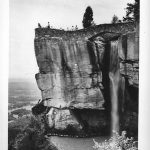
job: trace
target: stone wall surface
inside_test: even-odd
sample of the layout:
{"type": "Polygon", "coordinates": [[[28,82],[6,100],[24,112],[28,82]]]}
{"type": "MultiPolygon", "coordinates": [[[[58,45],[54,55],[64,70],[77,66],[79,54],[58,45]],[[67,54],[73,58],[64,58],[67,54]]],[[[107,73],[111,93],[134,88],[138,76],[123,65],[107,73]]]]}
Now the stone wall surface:
{"type": "Polygon", "coordinates": [[[135,23],[122,23],[114,25],[110,24],[100,25],[86,29],[87,30],[67,31],[44,28],[37,28],[35,31],[35,39],[34,43],[37,62],[39,69],[39,73],[36,74],[36,80],[44,101],[44,105],[50,107],[50,111],[47,115],[49,127],[59,130],[64,130],[70,125],[79,130],[86,130],[93,128],[102,128],[107,125],[108,118],[100,114],[104,114],[104,109],[109,109],[105,105],[109,105],[111,97],[110,94],[111,89],[109,76],[110,72],[119,77],[118,88],[119,86],[118,95],[122,108],[124,107],[125,95],[125,81],[129,82],[129,86],[138,87],[138,63],[139,59],[138,36],[135,30],[135,23]],[[95,114],[92,112],[98,110],[95,114]],[[88,113],[84,110],[88,110],[88,113]],[[83,112],[79,111],[83,110],[83,112]]]}
{"type": "MultiPolygon", "coordinates": [[[[77,41],[72,39],[72,40],[63,41],[61,38],[53,38],[46,40],[39,40],[35,42],[36,57],[40,71],[40,73],[36,74],[36,78],[39,88],[42,92],[42,99],[50,99],[45,105],[61,108],[65,107],[86,108],[97,109],[101,109],[104,102],[104,99],[101,90],[102,86],[101,81],[102,83],[102,73],[100,69],[97,71],[96,64],[96,60],[92,61],[90,57],[86,41],[84,40],[77,41]]],[[[95,56],[95,59],[97,59],[103,55],[104,49],[103,44],[99,49],[99,56],[95,56]]],[[[93,43],[89,43],[93,51],[93,56],[97,52],[95,52],[93,43]]]]}
{"type": "Polygon", "coordinates": [[[137,87],[138,87],[139,77],[139,54],[138,39],[137,35],[134,31],[133,33],[131,33],[121,36],[119,40],[119,55],[121,60],[120,63],[120,73],[128,79],[130,85],[137,87]]]}

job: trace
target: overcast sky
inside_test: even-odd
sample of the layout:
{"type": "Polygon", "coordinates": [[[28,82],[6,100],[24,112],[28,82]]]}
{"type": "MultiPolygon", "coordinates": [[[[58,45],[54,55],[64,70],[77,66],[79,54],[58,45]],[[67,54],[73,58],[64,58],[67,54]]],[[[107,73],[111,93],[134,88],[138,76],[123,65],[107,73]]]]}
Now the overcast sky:
{"type": "Polygon", "coordinates": [[[96,24],[110,23],[113,15],[117,15],[121,20],[125,13],[125,7],[128,2],[132,2],[135,0],[10,0],[10,36],[9,67],[9,78],[30,78],[34,80],[34,74],[38,72],[38,69],[35,57],[34,50],[34,30],[37,26],[38,22],[43,26],[47,26],[47,22],[50,22],[50,25],[57,28],[62,28],[66,29],[67,27],[72,28],[70,27],[76,25],[80,28],[82,28],[82,23],[83,15],[87,6],[90,5],[93,10],[93,17],[96,24]]]}

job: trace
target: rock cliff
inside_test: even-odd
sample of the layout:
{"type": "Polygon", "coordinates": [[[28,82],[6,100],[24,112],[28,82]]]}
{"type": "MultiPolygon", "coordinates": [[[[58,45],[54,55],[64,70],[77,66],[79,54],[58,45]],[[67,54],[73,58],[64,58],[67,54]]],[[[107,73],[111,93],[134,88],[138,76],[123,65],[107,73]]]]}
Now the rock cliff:
{"type": "MultiPolygon", "coordinates": [[[[126,109],[128,100],[131,101],[133,96],[128,91],[129,88],[138,88],[138,63],[139,59],[138,38],[138,34],[136,30],[136,24],[131,22],[130,23],[108,24],[100,25],[85,29],[74,31],[68,31],[44,28],[39,28],[35,29],[35,38],[34,43],[37,62],[40,71],[35,76],[38,86],[41,91],[43,102],[44,100],[44,105],[50,109],[47,115],[47,123],[50,129],[64,131],[70,127],[78,132],[89,133],[87,132],[93,133],[98,131],[103,132],[109,125],[110,118],[108,114],[111,110],[112,100],[111,92],[112,88],[110,76],[118,77],[117,88],[118,86],[117,94],[119,101],[119,111],[122,112],[126,109]]],[[[135,102],[138,99],[133,98],[135,102]]]]}

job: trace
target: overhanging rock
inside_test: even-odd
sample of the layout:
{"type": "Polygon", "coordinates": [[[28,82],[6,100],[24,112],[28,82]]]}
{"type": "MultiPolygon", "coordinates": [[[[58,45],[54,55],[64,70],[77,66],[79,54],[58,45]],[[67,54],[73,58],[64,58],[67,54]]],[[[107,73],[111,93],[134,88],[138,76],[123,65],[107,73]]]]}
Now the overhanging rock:
{"type": "Polygon", "coordinates": [[[41,91],[42,97],[44,101],[44,105],[51,109],[47,115],[47,122],[49,127],[58,130],[64,130],[71,126],[78,131],[86,131],[96,132],[105,130],[108,125],[109,118],[105,115],[105,109],[107,110],[111,108],[105,106],[110,104],[110,98],[109,71],[119,66],[119,75],[120,79],[119,84],[119,91],[118,95],[121,100],[124,99],[124,91],[125,85],[124,81],[126,78],[131,86],[138,86],[138,42],[137,35],[135,32],[135,23],[122,23],[118,24],[112,24],[100,25],[83,30],[71,31],[56,30],[56,29],[39,28],[35,30],[35,38],[34,43],[37,62],[40,71],[35,75],[38,87],[41,91]],[[111,44],[115,44],[115,49],[111,50],[111,44]],[[111,65],[110,57],[115,63],[111,65]],[[109,67],[113,67],[114,64],[114,68],[109,67]]]}

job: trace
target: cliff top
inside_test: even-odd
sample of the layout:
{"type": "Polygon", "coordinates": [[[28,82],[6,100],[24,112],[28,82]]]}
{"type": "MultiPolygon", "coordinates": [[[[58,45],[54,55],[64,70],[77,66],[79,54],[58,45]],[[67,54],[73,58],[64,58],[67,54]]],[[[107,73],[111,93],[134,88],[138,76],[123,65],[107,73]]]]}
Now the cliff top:
{"type": "Polygon", "coordinates": [[[104,32],[109,32],[122,33],[122,34],[124,33],[131,32],[135,31],[136,23],[134,22],[126,22],[128,23],[124,23],[108,24],[102,24],[94,26],[84,29],[75,30],[71,31],[67,31],[58,29],[46,28],[36,28],[35,31],[35,38],[50,37],[56,37],[69,38],[74,37],[74,38],[78,37],[76,38],[82,37],[86,37],[88,38],[93,36],[99,33],[104,32]]]}

